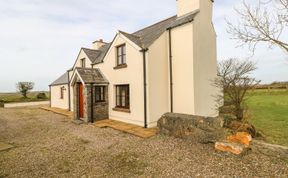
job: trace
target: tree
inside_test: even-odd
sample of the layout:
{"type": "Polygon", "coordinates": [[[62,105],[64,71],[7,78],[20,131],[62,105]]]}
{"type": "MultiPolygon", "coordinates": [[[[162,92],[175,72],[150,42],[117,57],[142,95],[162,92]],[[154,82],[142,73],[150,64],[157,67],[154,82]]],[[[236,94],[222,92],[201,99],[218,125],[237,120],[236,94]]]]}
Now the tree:
{"type": "Polygon", "coordinates": [[[240,19],[234,23],[227,21],[228,25],[228,31],[232,36],[232,38],[238,40],[240,46],[248,45],[249,49],[254,53],[256,48],[259,43],[266,43],[270,48],[274,46],[278,46],[286,52],[288,53],[288,41],[285,42],[284,36],[288,35],[283,35],[288,29],[288,0],[258,0],[257,5],[251,5],[247,4],[245,0],[243,0],[243,7],[235,9],[240,19]]]}
{"type": "Polygon", "coordinates": [[[17,90],[22,94],[24,98],[28,98],[27,97],[28,92],[34,88],[34,83],[32,82],[18,82],[16,85],[17,90]]]}
{"type": "MultiPolygon", "coordinates": [[[[257,69],[255,63],[251,61],[247,60],[233,59],[229,59],[222,61],[218,64],[218,78],[214,82],[215,86],[221,89],[224,94],[224,103],[228,103],[233,106],[233,114],[236,116],[237,120],[242,121],[244,117],[244,102],[247,97],[246,96],[247,92],[261,82],[249,76],[253,71],[257,69]]],[[[217,97],[223,99],[222,95],[217,97]]]]}

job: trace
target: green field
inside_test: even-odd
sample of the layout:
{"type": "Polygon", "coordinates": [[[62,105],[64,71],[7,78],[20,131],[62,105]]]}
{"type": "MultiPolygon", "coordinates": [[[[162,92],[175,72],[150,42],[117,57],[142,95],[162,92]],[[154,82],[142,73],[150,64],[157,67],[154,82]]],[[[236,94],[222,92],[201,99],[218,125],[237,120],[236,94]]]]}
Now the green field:
{"type": "Polygon", "coordinates": [[[257,129],[263,133],[268,142],[283,145],[288,146],[288,90],[256,90],[249,93],[250,97],[247,101],[247,104],[249,109],[249,113],[251,113],[251,117],[250,121],[257,129]]]}
{"type": "Polygon", "coordinates": [[[21,94],[19,93],[0,93],[0,105],[1,107],[1,103],[5,103],[18,102],[27,102],[38,101],[42,101],[49,100],[49,92],[43,92],[46,94],[47,98],[48,99],[39,99],[36,97],[39,92],[30,92],[32,93],[28,93],[28,98],[23,98],[21,94]]]}

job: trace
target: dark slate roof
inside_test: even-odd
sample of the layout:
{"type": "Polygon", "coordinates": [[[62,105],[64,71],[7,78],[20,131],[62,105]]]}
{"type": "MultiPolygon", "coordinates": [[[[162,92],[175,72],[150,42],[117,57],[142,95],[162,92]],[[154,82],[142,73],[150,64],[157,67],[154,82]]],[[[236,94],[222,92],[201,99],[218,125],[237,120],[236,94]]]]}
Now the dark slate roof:
{"type": "MultiPolygon", "coordinates": [[[[152,25],[135,32],[131,34],[121,31],[118,31],[141,48],[147,48],[151,45],[152,45],[154,41],[158,39],[167,29],[176,27],[193,21],[196,15],[198,14],[199,10],[190,13],[184,16],[179,17],[175,16],[169,18],[152,25]]],[[[94,60],[93,64],[97,64],[103,62],[104,58],[110,47],[112,43],[108,43],[100,48],[99,51],[101,51],[101,54],[94,60]]]]}
{"type": "Polygon", "coordinates": [[[102,84],[106,84],[109,83],[108,81],[99,69],[95,68],[97,69],[87,68],[76,68],[76,70],[85,84],[92,83],[102,84]]]}
{"type": "Polygon", "coordinates": [[[169,18],[147,27],[132,34],[126,33],[127,32],[118,31],[121,33],[140,47],[143,48],[147,48],[157,39],[164,33],[167,29],[176,27],[193,21],[195,17],[198,13],[199,11],[197,10],[195,11],[190,13],[184,16],[179,17],[175,16],[169,18]]]}
{"type": "Polygon", "coordinates": [[[101,54],[97,57],[93,63],[93,64],[97,64],[103,62],[104,58],[110,47],[112,43],[108,43],[99,48],[99,51],[101,51],[101,54]]]}
{"type": "Polygon", "coordinates": [[[169,28],[173,28],[179,26],[180,26],[187,23],[192,22],[197,14],[198,14],[199,10],[197,10],[195,11],[190,13],[186,15],[182,16],[178,18],[174,21],[168,26],[168,30],[169,28]]]}
{"type": "Polygon", "coordinates": [[[101,51],[99,50],[90,49],[86,48],[82,48],[84,52],[92,63],[97,59],[97,56],[98,58],[101,54],[101,51]]]}
{"type": "Polygon", "coordinates": [[[52,86],[65,84],[68,84],[69,83],[68,74],[67,72],[65,73],[51,84],[49,85],[52,86]]]}
{"type": "Polygon", "coordinates": [[[131,34],[121,31],[118,31],[130,40],[132,41],[140,47],[142,47],[142,42],[140,38],[141,37],[139,37],[135,35],[131,34]]]}
{"type": "Polygon", "coordinates": [[[172,16],[174,17],[171,17],[155,24],[147,27],[143,29],[133,33],[133,35],[137,36],[141,39],[142,43],[142,46],[140,47],[146,48],[150,46],[156,39],[160,37],[162,33],[166,31],[166,30],[172,22],[174,22],[177,18],[177,16],[172,16]]]}

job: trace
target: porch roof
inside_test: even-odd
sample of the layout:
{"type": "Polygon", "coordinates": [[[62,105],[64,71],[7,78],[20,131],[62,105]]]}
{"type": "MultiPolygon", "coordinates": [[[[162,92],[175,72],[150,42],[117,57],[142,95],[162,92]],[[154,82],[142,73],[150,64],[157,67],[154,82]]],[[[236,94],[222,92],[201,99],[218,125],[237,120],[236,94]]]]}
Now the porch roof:
{"type": "Polygon", "coordinates": [[[73,76],[72,81],[74,81],[76,74],[84,84],[107,84],[109,83],[105,76],[104,76],[100,70],[101,69],[93,68],[76,68],[75,72],[73,76]]]}

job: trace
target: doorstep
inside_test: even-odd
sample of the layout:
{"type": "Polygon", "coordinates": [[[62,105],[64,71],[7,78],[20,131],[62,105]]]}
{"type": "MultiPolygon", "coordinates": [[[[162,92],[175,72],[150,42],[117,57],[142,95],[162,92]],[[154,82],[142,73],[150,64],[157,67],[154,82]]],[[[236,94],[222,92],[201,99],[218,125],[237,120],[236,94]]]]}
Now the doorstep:
{"type": "Polygon", "coordinates": [[[94,123],[94,126],[101,128],[106,128],[108,127],[117,130],[127,133],[143,138],[149,138],[155,136],[158,132],[158,128],[145,128],[135,125],[122,122],[109,119],[105,119],[107,120],[97,121],[98,122],[94,123]]]}

